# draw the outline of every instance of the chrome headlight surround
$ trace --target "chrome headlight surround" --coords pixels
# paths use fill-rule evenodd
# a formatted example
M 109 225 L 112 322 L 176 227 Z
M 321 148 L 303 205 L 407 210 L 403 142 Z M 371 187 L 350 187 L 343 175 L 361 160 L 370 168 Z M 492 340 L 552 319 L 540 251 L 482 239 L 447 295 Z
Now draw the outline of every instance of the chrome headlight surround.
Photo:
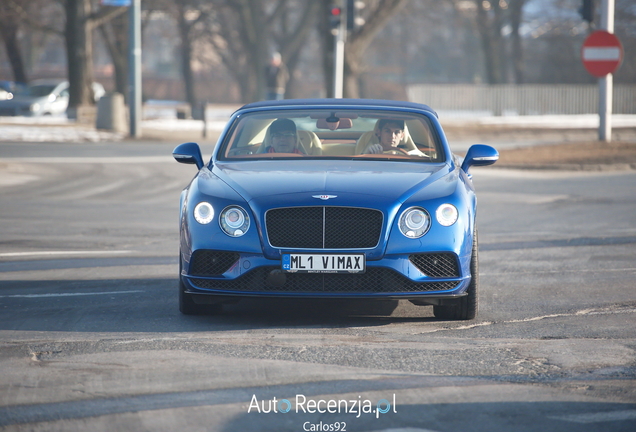
M 436 211 L 436 218 L 440 225 L 447 227 L 453 225 L 458 219 L 459 214 L 457 209 L 453 204 L 446 203 L 439 206 Z
M 197 222 L 204 225 L 209 223 L 213 220 L 214 216 L 214 210 L 211 204 L 204 201 L 197 204 L 194 209 L 193 214 L 194 217 Z
M 219 222 L 222 229 L 226 234 L 232 237 L 239 237 L 245 234 L 248 230 L 250 226 L 250 219 L 248 214 L 242 207 L 233 205 L 225 208 L 221 213 L 219 218 Z
M 420 207 L 410 207 L 402 212 L 399 219 L 399 229 L 404 236 L 408 238 L 419 238 L 426 234 L 430 228 L 431 224 L 431 220 L 430 216 L 426 210 Z

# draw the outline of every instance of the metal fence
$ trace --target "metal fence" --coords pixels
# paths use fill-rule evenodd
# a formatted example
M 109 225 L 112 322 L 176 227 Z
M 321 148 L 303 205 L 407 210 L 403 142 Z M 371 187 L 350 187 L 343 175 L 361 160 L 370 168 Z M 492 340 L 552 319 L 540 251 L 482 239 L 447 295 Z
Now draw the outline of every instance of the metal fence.
M 408 85 L 407 92 L 410 101 L 426 104 L 438 111 L 478 112 L 491 115 L 593 114 L 598 113 L 599 99 L 599 89 L 597 85 L 505 85 L 426 84 Z M 636 114 L 636 85 L 615 85 L 613 89 L 613 114 Z

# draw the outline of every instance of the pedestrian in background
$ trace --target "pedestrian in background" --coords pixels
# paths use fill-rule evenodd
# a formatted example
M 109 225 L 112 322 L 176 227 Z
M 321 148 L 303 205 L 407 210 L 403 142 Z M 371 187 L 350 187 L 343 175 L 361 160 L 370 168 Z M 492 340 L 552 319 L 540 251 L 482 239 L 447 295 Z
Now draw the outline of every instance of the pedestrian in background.
M 266 100 L 280 100 L 284 99 L 285 89 L 289 76 L 288 71 L 282 60 L 280 53 L 274 52 L 270 58 L 270 62 L 266 69 L 266 79 L 267 93 Z

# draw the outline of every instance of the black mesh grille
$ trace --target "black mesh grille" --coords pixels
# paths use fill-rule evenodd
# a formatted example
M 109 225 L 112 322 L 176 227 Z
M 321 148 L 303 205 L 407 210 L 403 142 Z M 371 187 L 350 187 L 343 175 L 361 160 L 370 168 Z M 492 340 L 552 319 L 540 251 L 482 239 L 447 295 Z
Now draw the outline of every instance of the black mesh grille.
M 452 253 L 438 253 L 434 254 L 415 254 L 410 256 L 409 259 L 422 273 L 430 277 L 439 278 L 450 278 L 459 277 L 459 270 L 456 255 Z
M 240 257 L 238 253 L 209 250 L 197 250 L 192 255 L 190 267 L 190 274 L 196 276 L 218 276 L 226 272 Z
M 276 267 L 263 267 L 254 270 L 234 280 L 213 280 L 192 278 L 192 282 L 195 286 L 206 289 L 215 289 L 239 292 L 304 293 L 379 293 L 394 294 L 428 291 L 436 291 L 451 290 L 459 284 L 455 281 L 447 282 L 414 282 L 392 270 L 383 268 L 368 268 L 365 274 L 308 274 L 286 273 L 286 282 L 283 286 L 273 287 L 267 285 L 267 276 L 273 270 L 280 269 Z
M 336 207 L 325 207 L 325 248 L 333 248 L 337 249 L 346 248 L 370 248 L 374 247 L 378 244 L 382 226 L 383 216 L 381 212 L 374 210 L 354 208 Z
M 299 207 L 295 208 L 285 208 L 269 210 L 266 215 L 266 225 L 269 242 L 274 248 L 330 249 L 373 248 L 378 244 L 382 227 L 383 216 L 380 211 L 369 209 L 342 207 Z
M 288 208 L 271 210 L 267 212 L 266 217 L 267 234 L 271 245 L 275 247 L 306 248 L 313 248 L 318 249 L 323 247 L 323 207 L 301 207 L 299 208 Z

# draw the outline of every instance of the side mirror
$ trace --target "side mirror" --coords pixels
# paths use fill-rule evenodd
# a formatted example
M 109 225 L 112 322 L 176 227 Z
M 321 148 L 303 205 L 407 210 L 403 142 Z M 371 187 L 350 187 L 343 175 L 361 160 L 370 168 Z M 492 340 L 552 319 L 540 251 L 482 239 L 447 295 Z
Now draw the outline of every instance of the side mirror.
M 491 146 L 480 144 L 476 144 L 470 147 L 461 165 L 461 169 L 467 172 L 470 167 L 475 166 L 485 166 L 494 164 L 499 158 L 499 154 L 497 150 Z
M 180 163 L 189 164 L 195 164 L 199 170 L 204 166 L 203 160 L 200 149 L 197 143 L 190 142 L 188 143 L 180 144 L 174 149 L 172 154 L 175 160 Z

